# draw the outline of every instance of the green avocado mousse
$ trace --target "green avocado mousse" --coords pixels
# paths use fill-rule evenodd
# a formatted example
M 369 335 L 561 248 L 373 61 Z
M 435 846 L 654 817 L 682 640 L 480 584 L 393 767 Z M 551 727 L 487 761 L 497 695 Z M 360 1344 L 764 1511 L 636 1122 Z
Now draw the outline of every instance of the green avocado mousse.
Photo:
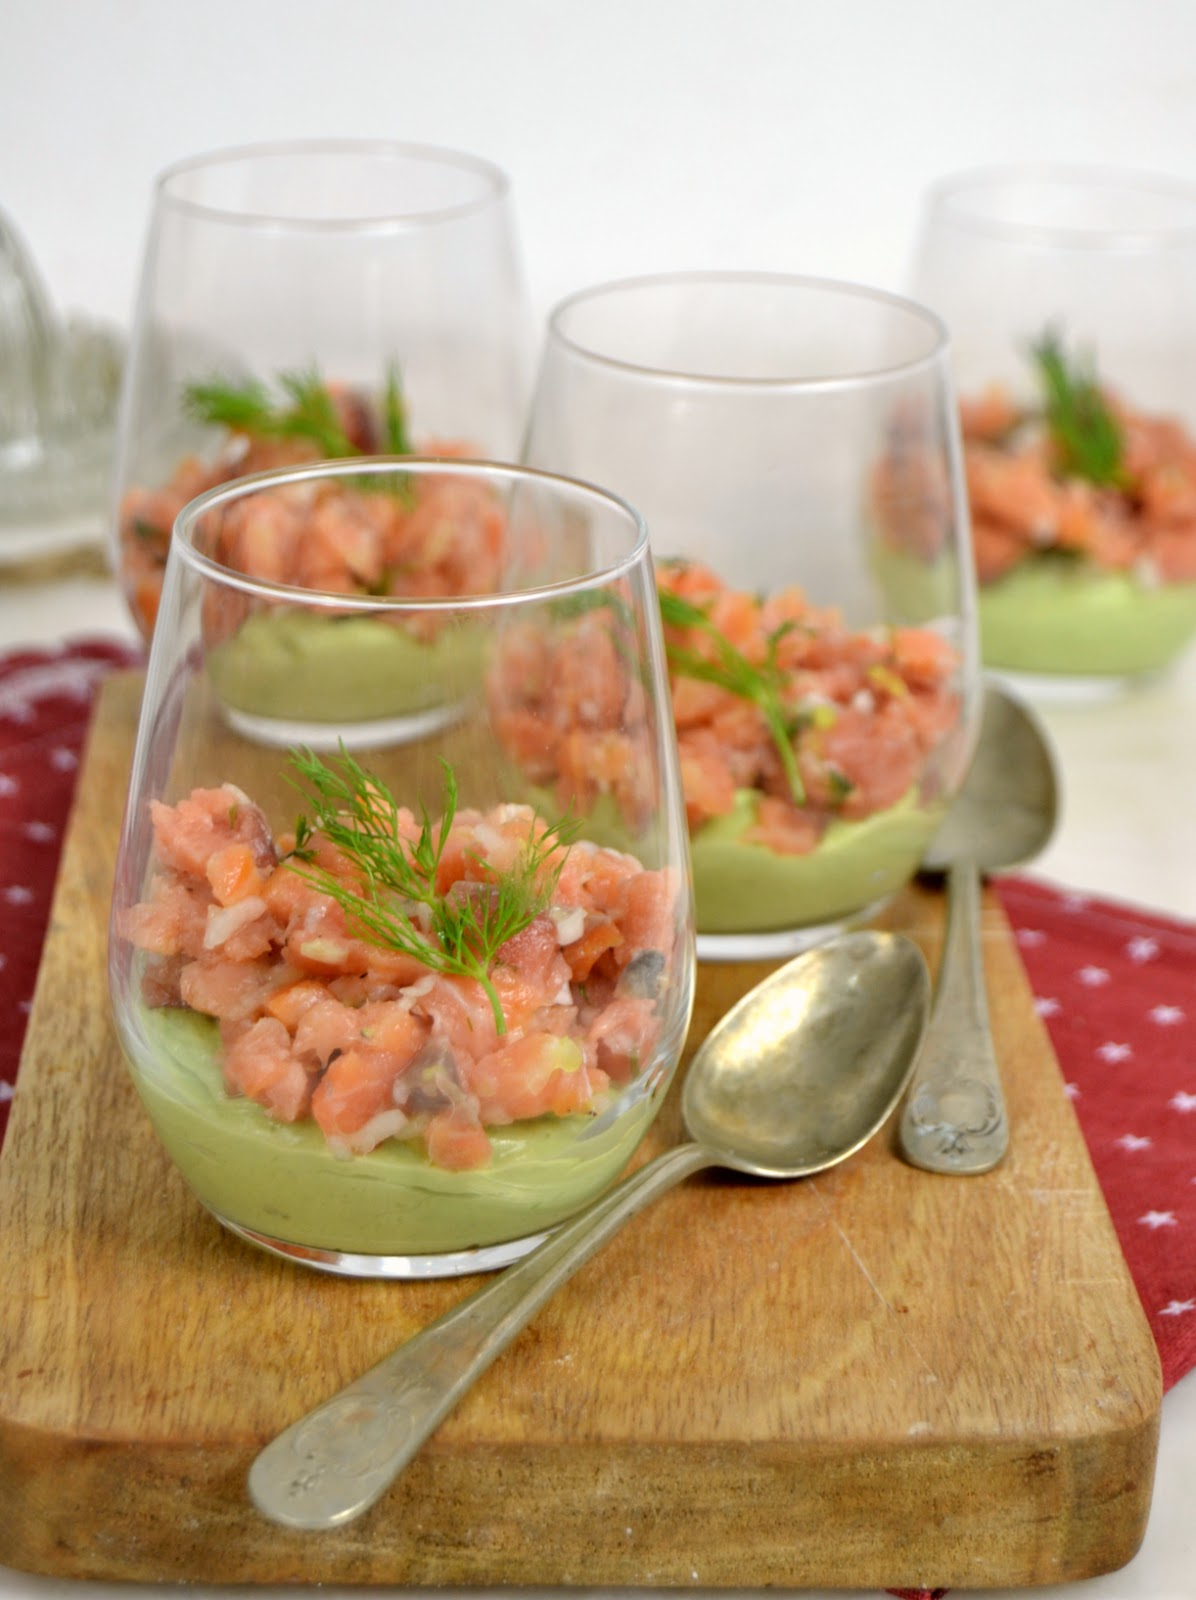
M 1071 554 L 1046 553 L 1026 559 L 1002 578 L 979 587 L 978 606 L 983 661 L 989 666 L 1022 673 L 1129 678 L 1157 673 L 1167 667 L 1196 634 L 1196 582 L 1146 584 L 1130 572 L 1104 570 Z
M 209 674 L 215 691 L 228 708 L 257 718 L 341 725 L 416 715 L 450 706 L 476 686 L 481 670 L 483 634 L 452 625 L 431 638 L 420 638 L 405 630 L 399 617 L 341 615 L 298 607 L 263 610 L 247 618 L 230 638 L 212 648 L 208 657 Z
M 750 791 L 738 791 L 732 813 L 706 822 L 690 835 L 697 927 L 700 934 L 751 933 L 824 925 L 859 914 L 888 899 L 912 877 L 941 820 L 943 807 L 923 807 L 912 792 L 891 808 L 857 821 L 831 820 L 816 847 L 807 854 L 785 854 L 749 839 L 757 818 L 757 797 Z
M 475 1170 L 453 1171 L 434 1166 L 417 1146 L 391 1139 L 366 1154 L 336 1155 L 313 1122 L 279 1123 L 250 1099 L 228 1095 L 223 1087 L 219 1031 L 213 1019 L 177 1007 L 141 1011 L 136 1044 L 127 1044 L 137 1090 L 163 1145 L 194 1194 L 221 1221 L 277 1241 L 310 1249 L 374 1256 L 434 1256 L 467 1251 L 544 1232 L 608 1188 L 628 1162 L 659 1107 L 659 1096 L 632 1087 L 595 1116 L 542 1117 L 514 1123 L 492 1133 L 492 1160 Z

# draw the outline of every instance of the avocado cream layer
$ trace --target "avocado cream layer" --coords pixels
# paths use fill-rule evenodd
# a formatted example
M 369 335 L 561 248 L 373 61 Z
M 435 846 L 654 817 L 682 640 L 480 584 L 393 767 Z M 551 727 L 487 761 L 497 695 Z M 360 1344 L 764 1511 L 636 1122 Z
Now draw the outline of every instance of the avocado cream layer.
M 283 1242 L 367 1255 L 419 1255 L 455 1252 L 532 1235 L 558 1223 L 604 1190 L 622 1171 L 659 1107 L 663 1086 L 650 1096 L 634 1089 L 597 1117 L 543 1118 L 490 1130 L 494 1156 L 485 1168 L 458 1173 L 430 1165 L 419 1146 L 391 1140 L 369 1154 L 342 1158 L 332 1154 L 315 1122 L 277 1123 L 252 1101 L 227 1096 L 223 1088 L 216 1026 L 209 1018 L 181 1009 L 154 1009 L 138 1013 L 144 1046 L 132 1058 L 134 1080 L 160 1139 L 198 1198 L 220 1217 Z
M 479 638 L 449 624 L 434 641 L 425 642 L 403 631 L 400 625 L 362 616 L 329 617 L 299 610 L 252 615 L 232 638 L 209 651 L 209 670 L 216 691 L 231 708 L 257 716 L 336 723 L 363 721 L 424 711 L 461 696 L 476 679 L 480 652 Z
M 756 821 L 756 791 L 739 790 L 731 813 L 709 821 L 690 831 L 690 853 L 694 890 L 696 931 L 700 934 L 755 933 L 812 927 L 856 913 L 895 893 L 913 875 L 942 819 L 944 808 L 920 806 L 912 792 L 891 808 L 861 821 L 832 821 L 815 850 L 805 855 L 784 854 L 744 838 Z M 602 795 L 583 816 L 586 836 L 605 846 L 641 856 L 643 851 L 624 824 L 611 797 Z M 543 789 L 531 788 L 525 798 L 545 815 L 552 815 L 552 797 Z
M 1119 677 L 1152 673 L 1165 667 L 1196 633 L 1196 583 L 1145 586 L 1129 574 L 1098 569 L 1073 557 L 1044 554 L 1021 563 L 1006 576 L 978 590 L 982 656 L 986 665 L 1029 673 Z
M 733 812 L 705 823 L 690 835 L 697 926 L 700 933 L 750 933 L 818 925 L 858 912 L 897 891 L 913 874 L 941 820 L 942 810 L 919 807 L 911 797 L 862 821 L 832 821 L 816 848 L 806 855 L 782 854 L 744 838 L 756 819 L 753 792 L 739 791 Z
M 1130 574 L 1101 569 L 1068 553 L 1044 552 L 1026 559 L 997 581 L 979 586 L 977 592 L 982 661 L 988 666 L 1022 673 L 1116 678 L 1141 675 L 1164 669 L 1196 633 L 1196 583 L 1170 583 L 1147 586 Z M 889 602 L 901 619 L 915 621 L 932 614 L 944 601 L 943 571 L 877 542 L 873 555 L 874 572 Z

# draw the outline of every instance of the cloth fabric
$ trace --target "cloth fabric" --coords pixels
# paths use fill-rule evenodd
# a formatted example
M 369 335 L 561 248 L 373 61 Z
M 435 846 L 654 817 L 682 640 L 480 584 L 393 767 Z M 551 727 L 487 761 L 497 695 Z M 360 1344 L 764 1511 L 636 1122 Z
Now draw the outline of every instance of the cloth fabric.
M 113 668 L 134 664 L 138 653 L 122 644 L 85 639 L 60 650 L 27 649 L 0 656 L 0 1135 L 3 1139 L 37 974 L 61 848 L 83 744 L 97 688 Z
M 1196 926 L 1121 903 L 1055 888 L 1027 878 L 1004 878 L 996 886 L 1030 979 L 1038 1012 L 1045 1021 L 1114 1224 L 1159 1349 L 1165 1387 L 1170 1387 L 1196 1364 Z
M 1018 943 L 1040 1013 L 1050 1034 L 1123 1249 L 1159 1349 L 1166 1387 L 1196 1365 L 1196 927 L 1139 908 L 1059 889 L 1027 877 L 1005 877 L 995 886 Z M 24 650 L 0 658 L 0 1141 L 6 1127 L 79 760 L 96 691 L 107 672 L 138 660 L 133 649 L 105 640 L 81 640 L 57 650 Z M 926 1598 L 946 1591 L 903 1591 Z

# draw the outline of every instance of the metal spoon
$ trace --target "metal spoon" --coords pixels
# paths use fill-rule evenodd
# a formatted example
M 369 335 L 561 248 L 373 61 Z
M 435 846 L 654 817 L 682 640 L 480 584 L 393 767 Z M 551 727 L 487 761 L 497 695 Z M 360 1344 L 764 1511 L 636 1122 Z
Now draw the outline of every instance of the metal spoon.
M 969 772 L 922 864 L 925 870 L 947 873 L 946 925 L 931 1020 L 899 1126 L 902 1151 L 910 1163 L 930 1171 L 972 1176 L 992 1169 L 1009 1147 L 1008 1121 L 990 1027 L 980 942 L 980 874 L 1016 867 L 1041 852 L 1054 832 L 1059 808 L 1058 781 L 1048 739 L 1031 712 L 1007 692 L 990 682 L 986 687 L 981 734 Z
M 720 1166 L 755 1176 L 794 1179 L 822 1171 L 856 1152 L 889 1117 L 907 1085 L 929 1011 L 930 981 L 921 951 L 902 935 L 867 931 L 848 934 L 797 957 L 752 990 L 723 1017 L 695 1054 L 684 1082 L 681 1110 L 692 1141 L 666 1150 L 524 1257 L 393 1352 L 356 1382 L 291 1426 L 261 1452 L 248 1474 L 250 1495 L 262 1514 L 288 1527 L 320 1531 L 346 1524 L 375 1502 L 460 1398 L 560 1286 L 631 1217 L 649 1202 L 701 1168 Z

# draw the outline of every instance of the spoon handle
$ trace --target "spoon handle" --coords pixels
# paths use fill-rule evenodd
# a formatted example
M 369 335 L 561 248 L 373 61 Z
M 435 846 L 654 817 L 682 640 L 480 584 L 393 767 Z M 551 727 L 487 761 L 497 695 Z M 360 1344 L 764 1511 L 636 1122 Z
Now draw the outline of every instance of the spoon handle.
M 294 1423 L 261 1451 L 250 1469 L 248 1484 L 253 1503 L 270 1520 L 297 1529 L 322 1530 L 344 1525 L 371 1507 L 457 1402 L 554 1293 L 631 1217 L 661 1194 L 701 1168 L 715 1164 L 718 1158 L 704 1146 L 689 1142 L 666 1151 L 546 1238 L 535 1250 L 488 1281 L 337 1394 Z
M 960 861 L 947 875 L 946 930 L 931 1016 L 901 1118 L 900 1139 L 904 1155 L 912 1164 L 930 1171 L 972 1176 L 990 1170 L 1001 1160 L 1008 1146 L 1008 1123 L 989 1021 L 980 939 L 980 872 L 973 863 Z

